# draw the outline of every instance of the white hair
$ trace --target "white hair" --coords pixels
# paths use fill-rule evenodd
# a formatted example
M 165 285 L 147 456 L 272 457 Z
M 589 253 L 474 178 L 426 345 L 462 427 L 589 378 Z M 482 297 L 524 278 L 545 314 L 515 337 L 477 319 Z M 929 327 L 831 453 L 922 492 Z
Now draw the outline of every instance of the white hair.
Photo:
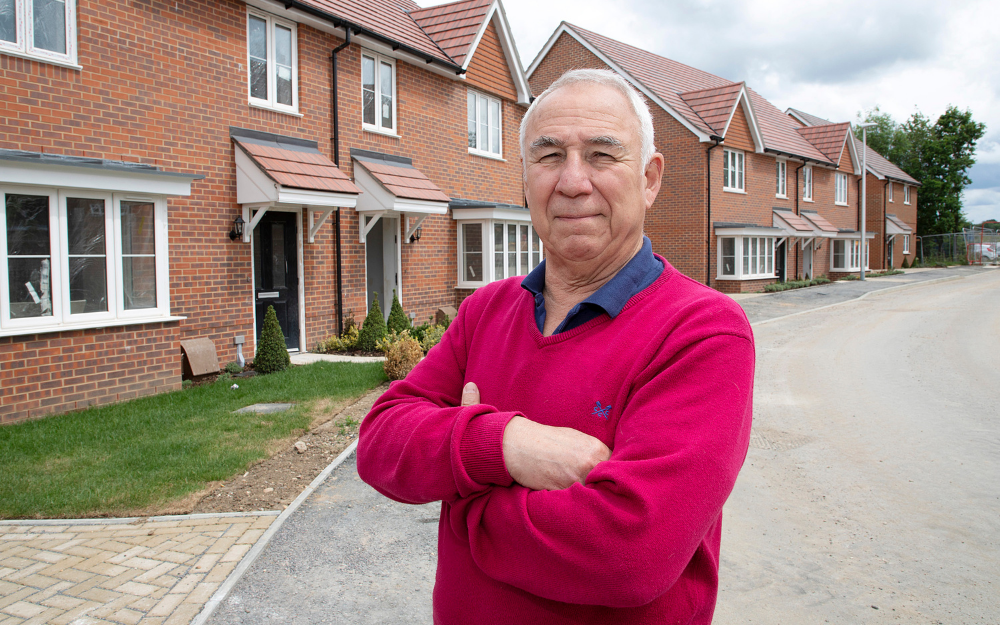
M 609 70 L 595 69 L 577 69 L 568 71 L 561 76 L 533 101 L 523 118 L 520 127 L 519 137 L 522 156 L 526 154 L 526 140 L 525 131 L 541 102 L 558 89 L 580 83 L 595 84 L 615 89 L 627 99 L 638 124 L 641 159 L 643 170 L 648 165 L 655 151 L 653 122 L 649 108 L 636 89 L 618 74 Z

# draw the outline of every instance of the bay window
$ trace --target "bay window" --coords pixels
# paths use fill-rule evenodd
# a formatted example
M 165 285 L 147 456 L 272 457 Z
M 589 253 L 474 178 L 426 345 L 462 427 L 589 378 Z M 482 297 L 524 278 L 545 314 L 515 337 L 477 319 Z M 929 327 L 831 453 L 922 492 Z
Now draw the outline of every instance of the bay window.
M 3 205 L 0 218 L 0 333 L 5 335 L 68 328 L 105 326 L 131 319 L 161 319 L 169 316 L 167 253 L 167 212 L 165 199 L 104 192 L 11 186 L 0 188 Z
M 773 278 L 775 274 L 775 237 L 767 236 L 719 236 L 718 241 L 718 255 L 719 259 L 717 277 L 721 279 L 760 279 Z
M 831 265 L 831 270 L 841 272 L 860 271 L 860 252 L 861 248 L 859 239 L 834 239 L 832 242 Z M 870 260 L 870 244 L 866 241 L 866 260 Z M 868 268 L 868 264 L 866 261 L 866 271 Z
M 77 61 L 76 38 L 76 0 L 0 0 L 0 53 L 4 53 L 62 65 L 76 66 Z
M 297 44 L 296 25 L 267 14 L 255 12 L 248 12 L 248 28 L 247 39 L 249 99 L 251 105 L 270 108 L 284 112 L 297 113 L 298 106 L 297 91 Z
M 459 254 L 461 265 L 459 269 L 459 287 L 470 288 L 514 276 L 525 276 L 540 263 L 543 257 L 542 243 L 529 221 L 508 221 L 491 219 L 471 222 L 459 221 Z

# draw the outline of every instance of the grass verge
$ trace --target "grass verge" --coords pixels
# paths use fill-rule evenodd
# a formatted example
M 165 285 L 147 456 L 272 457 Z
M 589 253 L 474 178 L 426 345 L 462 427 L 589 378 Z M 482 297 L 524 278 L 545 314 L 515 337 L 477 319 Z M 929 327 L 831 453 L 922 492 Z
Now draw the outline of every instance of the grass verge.
M 222 381 L 189 389 L 0 428 L 0 518 L 63 518 L 119 515 L 123 512 L 158 505 L 203 489 L 208 482 L 227 479 L 255 461 L 269 456 L 277 442 L 308 429 L 311 417 L 306 404 L 323 399 L 336 401 L 360 395 L 386 380 L 381 363 L 317 363 L 270 375 Z M 234 413 L 239 407 L 266 402 L 296 403 L 294 409 L 274 414 Z

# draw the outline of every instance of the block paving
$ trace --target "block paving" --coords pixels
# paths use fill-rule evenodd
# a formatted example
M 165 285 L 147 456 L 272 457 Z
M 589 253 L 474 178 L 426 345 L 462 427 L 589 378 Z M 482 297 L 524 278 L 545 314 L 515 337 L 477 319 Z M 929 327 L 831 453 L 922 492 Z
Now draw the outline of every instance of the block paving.
M 0 524 L 0 625 L 32 625 L 38 623 L 85 625 L 188 625 L 277 517 L 275 512 L 243 515 L 205 515 L 143 519 L 126 522 L 121 520 L 52 522 L 33 524 Z

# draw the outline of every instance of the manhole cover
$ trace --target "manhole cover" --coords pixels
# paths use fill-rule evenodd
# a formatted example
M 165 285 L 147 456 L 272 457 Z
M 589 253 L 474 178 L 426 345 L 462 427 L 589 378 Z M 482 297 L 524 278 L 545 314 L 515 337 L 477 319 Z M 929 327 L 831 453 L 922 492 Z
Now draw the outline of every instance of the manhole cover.
M 811 441 L 810 437 L 798 435 L 772 430 L 754 428 L 751 433 L 750 442 L 750 447 L 756 449 L 778 451 L 782 451 L 797 448 Z
M 244 407 L 235 411 L 237 413 L 252 413 L 267 414 L 283 412 L 293 407 L 295 405 L 291 403 L 260 403 Z

